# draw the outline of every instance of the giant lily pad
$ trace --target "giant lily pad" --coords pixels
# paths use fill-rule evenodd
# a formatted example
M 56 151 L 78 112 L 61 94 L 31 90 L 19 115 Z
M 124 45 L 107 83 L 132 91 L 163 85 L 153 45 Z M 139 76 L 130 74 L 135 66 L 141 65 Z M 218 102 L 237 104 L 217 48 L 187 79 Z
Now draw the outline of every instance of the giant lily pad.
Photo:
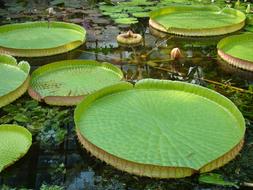
M 31 80 L 30 87 L 28 91 L 31 97 L 39 101 L 44 100 L 46 103 L 56 105 L 74 105 L 78 103 L 87 95 L 91 93 L 104 87 L 118 83 L 123 77 L 123 74 L 119 68 L 108 63 L 100 63 L 96 61 L 88 60 L 67 60 L 49 64 L 41 67 L 34 71 L 31 76 Z
M 75 121 L 78 138 L 85 148 L 98 158 L 121 170 L 138 175 L 161 178 L 175 178 L 188 176 L 196 172 L 206 172 L 222 166 L 235 157 L 242 147 L 245 130 L 244 118 L 237 108 L 230 100 L 214 91 L 195 85 L 186 83 L 161 80 L 148 79 L 137 82 L 134 87 L 128 83 L 123 83 L 105 88 L 89 96 L 78 105 L 75 111 Z
M 218 55 L 224 60 L 230 64 L 243 69 L 253 71 L 253 34 L 251 33 L 244 33 L 246 34 L 236 35 L 230 36 L 223 39 L 219 42 L 217 46 L 218 50 Z
M 151 12 L 150 15 L 150 20 L 149 22 L 152 27 L 158 30 L 165 32 L 179 35 L 194 36 L 209 36 L 220 35 L 229 33 L 234 32 L 241 29 L 245 25 L 245 21 L 246 17 L 243 13 L 237 10 L 230 8 L 225 8 L 221 9 L 215 6 L 188 6 L 181 5 L 177 6 L 171 6 L 166 8 L 162 8 Z
M 85 39 L 86 32 L 84 28 L 78 25 L 73 24 L 69 23 L 59 22 L 29 22 L 25 23 L 5 25 L 0 27 L 0 52 L 9 54 L 14 56 L 29 57 L 36 57 L 53 55 L 62 53 L 67 52 L 79 46 L 84 43 Z
M 4 124 L 6 125 L 0 125 L 0 172 L 7 167 L 12 164 L 27 153 L 32 143 L 32 136 L 30 132 L 26 129 L 23 127 L 16 125 L 10 125 Z
M 0 107 L 2 107 L 12 102 L 22 95 L 23 94 L 24 94 L 28 87 L 29 83 L 29 75 L 30 67 L 28 63 L 24 61 L 22 61 L 18 64 L 15 58 L 12 57 L 8 55 L 0 54 Z

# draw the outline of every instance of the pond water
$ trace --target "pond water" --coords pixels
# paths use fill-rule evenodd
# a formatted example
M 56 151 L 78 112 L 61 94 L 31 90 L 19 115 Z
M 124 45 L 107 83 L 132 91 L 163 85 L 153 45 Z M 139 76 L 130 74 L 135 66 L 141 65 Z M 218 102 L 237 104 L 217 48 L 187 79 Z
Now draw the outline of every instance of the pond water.
M 253 182 L 253 111 L 253 73 L 241 70 L 228 65 L 217 58 L 216 49 L 217 42 L 225 36 L 209 38 L 189 38 L 166 35 L 158 33 L 148 27 L 148 19 L 140 19 L 140 24 L 132 25 L 131 28 L 144 36 L 145 41 L 143 46 L 135 47 L 122 47 L 117 44 L 116 37 L 120 32 L 128 30 L 130 26 L 114 24 L 110 18 L 102 16 L 98 9 L 88 5 L 82 11 L 76 8 L 57 8 L 57 16 L 52 16 L 51 20 L 62 20 L 76 22 L 85 26 L 88 34 L 86 44 L 71 52 L 51 57 L 30 59 L 25 58 L 21 60 L 28 60 L 34 70 L 40 66 L 57 60 L 74 59 L 89 59 L 113 63 L 123 70 L 125 79 L 133 83 L 143 78 L 167 79 L 185 81 L 205 86 L 213 89 L 223 94 L 232 100 L 242 112 L 246 120 L 247 126 L 246 138 L 244 147 L 240 154 L 232 161 L 223 167 L 212 172 L 221 174 L 226 180 L 241 184 L 241 189 L 247 189 L 243 183 L 248 182 Z M 38 107 L 52 113 L 47 119 L 47 125 L 59 124 L 66 133 L 61 144 L 49 142 L 46 145 L 40 142 L 40 138 L 35 137 L 32 147 L 26 156 L 0 174 L 0 188 L 8 190 L 7 186 L 17 188 L 40 189 L 42 184 L 57 185 L 64 187 L 63 189 L 74 190 L 156 190 L 179 189 L 192 189 L 196 190 L 205 189 L 233 189 L 233 187 L 225 187 L 198 183 L 198 175 L 186 178 L 174 180 L 161 180 L 135 176 L 117 170 L 93 157 L 81 147 L 77 140 L 73 127 L 73 108 L 55 108 L 42 104 L 36 105 L 27 94 L 12 104 L 14 108 L 0 110 L 1 123 L 4 116 L 18 107 L 21 114 L 28 114 Z M 1 19 L 2 24 L 31 20 L 37 20 L 41 18 L 42 12 L 29 14 L 20 13 L 19 17 L 12 15 L 9 19 Z M 170 51 L 175 47 L 179 47 L 183 54 L 183 58 L 175 61 L 170 60 Z M 50 122 L 57 113 L 61 113 L 67 117 L 62 123 Z M 59 133 L 49 129 L 45 135 L 53 137 Z M 16 118 L 15 122 L 22 124 L 22 120 Z M 28 109 L 20 109 L 24 105 Z M 30 110 L 27 105 L 33 106 Z M 66 15 L 71 12 L 70 16 Z

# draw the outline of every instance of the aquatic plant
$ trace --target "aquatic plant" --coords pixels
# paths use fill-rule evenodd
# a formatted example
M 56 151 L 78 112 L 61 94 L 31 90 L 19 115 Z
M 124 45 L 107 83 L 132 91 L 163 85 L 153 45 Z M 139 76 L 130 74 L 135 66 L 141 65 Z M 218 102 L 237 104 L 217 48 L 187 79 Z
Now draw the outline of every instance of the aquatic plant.
M 99 4 L 99 8 L 102 12 L 103 15 L 110 16 L 116 23 L 121 24 L 133 24 L 138 23 L 138 22 L 137 18 L 148 17 L 148 12 L 153 9 L 153 7 L 156 3 L 156 2 L 145 0 L 130 0 L 132 1 L 124 2 L 120 2 L 116 4 L 110 4 L 101 3 Z
M 22 61 L 18 63 L 17 63 L 16 59 L 8 55 L 2 54 L 0 54 L 0 107 L 2 107 L 12 102 L 18 98 L 23 94 L 25 93 L 28 87 L 30 78 L 29 76 L 30 66 L 28 62 Z
M 28 91 L 31 97 L 39 101 L 44 101 L 48 104 L 55 105 L 74 105 L 78 103 L 87 95 L 106 86 L 108 86 L 119 82 L 123 77 L 123 73 L 119 68 L 108 63 L 100 63 L 96 61 L 90 60 L 66 60 L 45 65 L 39 68 L 32 73 L 30 86 Z
M 243 13 L 237 10 L 230 8 L 225 8 L 221 9 L 216 6 L 199 6 L 181 6 L 172 6 L 155 10 L 150 13 L 150 18 L 149 22 L 150 26 L 154 28 L 163 32 L 180 35 L 189 36 L 210 36 L 221 35 L 229 33 L 234 32 L 241 29 L 245 25 L 245 21 L 246 17 Z
M 0 116 L 0 123 L 5 124 L 12 123 L 26 127 L 35 137 L 38 142 L 40 142 L 41 148 L 50 149 L 61 144 L 64 141 L 65 135 L 67 132 L 66 126 L 68 126 L 72 121 L 72 117 L 71 113 L 69 109 L 64 109 L 57 107 L 48 107 L 39 105 L 37 101 L 33 100 L 29 100 L 25 97 L 20 99 L 14 103 L 8 105 L 2 108 L 2 116 Z
M 213 3 L 209 0 L 201 0 L 203 1 L 195 0 L 161 0 L 157 1 L 145 0 L 129 0 L 131 1 L 112 3 L 113 2 L 106 3 L 104 2 L 99 4 L 99 8 L 102 12 L 103 15 L 110 16 L 112 20 L 119 24 L 134 24 L 139 22 L 138 18 L 148 18 L 151 11 L 156 10 L 160 8 L 168 6 L 181 5 L 195 5 L 204 4 L 206 5 L 211 4 L 219 5 L 217 6 L 224 7 L 226 2 L 222 1 L 217 1 Z
M 136 83 L 134 87 L 128 83 L 123 83 L 105 88 L 89 96 L 82 102 L 77 107 L 75 111 L 75 121 L 77 134 L 80 141 L 86 150 L 98 158 L 121 170 L 134 174 L 145 176 L 161 178 L 176 178 L 189 176 L 197 172 L 204 173 L 222 166 L 234 158 L 238 153 L 242 147 L 245 130 L 245 125 L 243 116 L 232 102 L 223 96 L 213 91 L 199 86 L 181 82 L 161 80 L 147 79 Z
M 218 52 L 219 57 L 220 57 L 227 62 L 232 65 L 246 70 L 253 71 L 253 56 L 252 52 L 253 42 L 253 34 L 251 33 L 244 33 L 246 34 L 236 35 L 230 36 L 223 39 L 219 42 L 217 46 Z
M 31 22 L 15 24 L 11 24 L 0 26 L 0 53 L 4 53 L 9 54 L 14 56 L 25 57 L 35 57 L 48 56 L 67 52 L 76 48 L 85 42 L 86 32 L 84 28 L 78 25 L 72 24 L 71 23 L 57 22 L 51 21 L 53 22 L 40 21 L 42 22 Z
M 41 185 L 40 190 L 64 190 L 64 187 L 63 187 L 56 185 L 50 185 L 42 184 L 42 187 Z
M 143 40 L 142 36 L 139 34 L 133 33 L 130 29 L 128 32 L 120 34 L 117 37 L 117 41 L 119 44 L 126 45 L 135 45 L 140 44 Z
M 32 143 L 32 136 L 30 132 L 28 130 L 21 126 L 4 124 L 5 125 L 0 125 L 0 172 L 7 167 L 11 165 L 20 158 L 24 156 L 26 154 L 30 147 Z
M 231 186 L 236 188 L 240 188 L 239 187 L 236 183 L 227 181 L 226 182 L 220 174 L 212 173 L 206 173 L 208 174 L 203 174 L 199 176 L 199 179 L 198 179 L 200 183 L 212 184 L 216 185 L 225 186 Z

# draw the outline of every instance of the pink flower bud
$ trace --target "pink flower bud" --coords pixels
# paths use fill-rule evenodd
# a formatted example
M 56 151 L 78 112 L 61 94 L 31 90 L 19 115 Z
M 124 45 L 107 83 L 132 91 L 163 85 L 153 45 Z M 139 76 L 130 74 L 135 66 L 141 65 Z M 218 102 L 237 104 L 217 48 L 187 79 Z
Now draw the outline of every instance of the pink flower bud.
M 174 60 L 180 59 L 182 56 L 181 52 L 179 48 L 173 48 L 171 51 L 171 59 Z

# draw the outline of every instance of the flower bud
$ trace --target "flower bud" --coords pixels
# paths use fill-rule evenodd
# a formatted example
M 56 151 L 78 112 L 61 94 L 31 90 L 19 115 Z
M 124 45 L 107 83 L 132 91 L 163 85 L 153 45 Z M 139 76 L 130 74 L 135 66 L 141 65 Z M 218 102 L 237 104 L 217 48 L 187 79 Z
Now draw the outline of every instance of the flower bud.
M 181 52 L 179 48 L 174 48 L 172 49 L 170 55 L 171 53 L 171 59 L 174 60 L 180 59 L 182 56 Z

